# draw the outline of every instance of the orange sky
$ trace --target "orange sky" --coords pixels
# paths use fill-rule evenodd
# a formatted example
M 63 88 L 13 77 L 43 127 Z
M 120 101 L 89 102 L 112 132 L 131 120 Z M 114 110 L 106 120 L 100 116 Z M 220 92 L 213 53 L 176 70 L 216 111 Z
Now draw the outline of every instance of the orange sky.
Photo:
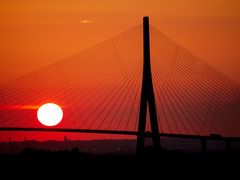
M 76 53 L 98 42 L 105 40 L 134 26 L 140 24 L 144 15 L 149 15 L 152 24 L 176 41 L 184 46 L 198 57 L 205 60 L 227 74 L 232 78 L 240 82 L 240 50 L 239 46 L 240 38 L 240 1 L 236 0 L 147 0 L 100 0 L 102 1 L 64 0 L 2 0 L 0 3 L 0 58 L 0 83 L 45 65 Z
M 34 70 L 74 54 L 95 44 L 108 39 L 137 25 L 142 23 L 142 17 L 148 15 L 151 23 L 153 25 L 200 58 L 203 59 L 231 77 L 233 79 L 240 82 L 240 48 L 239 44 L 240 40 L 240 0 L 146 0 L 103 0 L 99 1 L 65 0 L 2 0 L 0 6 L 0 83 L 17 77 L 23 74 Z M 40 82 L 35 82 L 34 87 L 41 86 Z M 20 96 L 18 100 L 25 97 L 18 94 Z

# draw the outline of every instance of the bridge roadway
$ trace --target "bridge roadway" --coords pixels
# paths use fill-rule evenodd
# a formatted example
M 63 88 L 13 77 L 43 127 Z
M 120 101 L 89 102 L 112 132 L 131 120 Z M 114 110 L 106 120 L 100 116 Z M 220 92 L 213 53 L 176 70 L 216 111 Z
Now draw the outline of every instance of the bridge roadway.
M 0 131 L 26 131 L 45 132 L 61 132 L 80 133 L 86 133 L 105 134 L 110 134 L 129 135 L 138 135 L 138 132 L 136 131 L 129 131 L 111 130 L 107 130 L 87 129 L 77 129 L 57 128 L 33 128 L 15 127 L 0 127 Z M 180 138 L 191 139 L 197 139 L 216 140 L 225 140 L 240 141 L 240 137 L 223 137 L 217 134 L 211 134 L 208 136 L 197 135 L 177 134 L 163 133 L 159 133 L 159 136 L 162 137 Z M 148 131 L 146 132 L 145 133 L 145 137 L 149 137 L 148 138 L 152 137 L 152 133 Z

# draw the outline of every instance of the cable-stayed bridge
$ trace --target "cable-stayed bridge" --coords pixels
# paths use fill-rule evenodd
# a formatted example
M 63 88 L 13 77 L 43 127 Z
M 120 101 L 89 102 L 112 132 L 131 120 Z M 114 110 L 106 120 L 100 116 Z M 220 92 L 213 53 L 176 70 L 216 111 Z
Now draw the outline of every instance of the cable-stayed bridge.
M 144 146 L 144 137 L 152 137 L 155 147 L 160 147 L 159 136 L 194 138 L 202 138 L 204 147 L 205 140 L 209 138 L 232 140 L 240 138 L 240 85 L 204 61 L 198 58 L 153 26 L 148 24 L 148 18 L 145 16 L 143 24 L 138 25 L 119 35 L 68 58 L 61 60 L 8 82 L 0 84 L 0 131 L 44 131 L 96 133 L 136 135 L 138 139 L 138 150 Z M 38 122 L 36 112 L 39 106 L 48 102 L 53 102 L 63 107 L 64 117 L 61 123 L 53 128 L 46 128 Z

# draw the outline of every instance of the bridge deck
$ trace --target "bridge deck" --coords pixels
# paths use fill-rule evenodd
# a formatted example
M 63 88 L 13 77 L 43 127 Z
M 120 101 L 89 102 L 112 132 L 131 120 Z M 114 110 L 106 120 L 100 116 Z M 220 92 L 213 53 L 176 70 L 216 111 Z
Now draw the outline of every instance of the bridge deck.
M 128 131 L 112 130 L 108 130 L 80 129 L 76 129 L 56 128 L 28 128 L 10 127 L 0 127 L 0 131 L 29 131 L 48 132 L 61 132 L 80 133 L 87 133 L 106 134 L 110 134 L 129 135 L 136 135 L 139 133 L 136 131 Z M 229 140 L 240 141 L 240 137 L 222 137 L 218 135 L 211 135 L 207 136 L 195 135 L 179 134 L 159 133 L 159 136 L 162 137 L 182 138 L 191 139 L 201 139 L 220 140 Z M 145 135 L 147 137 L 152 137 L 152 133 L 150 132 L 146 132 Z

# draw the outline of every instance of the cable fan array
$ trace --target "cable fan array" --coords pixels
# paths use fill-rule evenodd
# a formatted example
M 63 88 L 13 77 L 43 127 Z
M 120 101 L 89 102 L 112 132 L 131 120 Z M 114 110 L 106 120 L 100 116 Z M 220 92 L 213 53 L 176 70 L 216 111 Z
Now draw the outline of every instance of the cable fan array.
M 143 26 L 139 25 L 117 36 L 74 55 L 10 81 L 0 85 L 0 127 L 43 127 L 37 120 L 36 113 L 38 107 L 44 103 L 51 102 L 58 104 L 63 108 L 64 118 L 57 128 L 82 129 L 96 129 L 128 131 L 137 131 L 142 80 L 143 64 Z M 150 41 L 152 74 L 160 133 L 166 133 L 200 135 L 219 134 L 223 136 L 240 137 L 240 85 L 199 58 L 198 58 L 154 27 L 150 25 Z M 147 129 L 150 130 L 149 117 L 147 117 Z

